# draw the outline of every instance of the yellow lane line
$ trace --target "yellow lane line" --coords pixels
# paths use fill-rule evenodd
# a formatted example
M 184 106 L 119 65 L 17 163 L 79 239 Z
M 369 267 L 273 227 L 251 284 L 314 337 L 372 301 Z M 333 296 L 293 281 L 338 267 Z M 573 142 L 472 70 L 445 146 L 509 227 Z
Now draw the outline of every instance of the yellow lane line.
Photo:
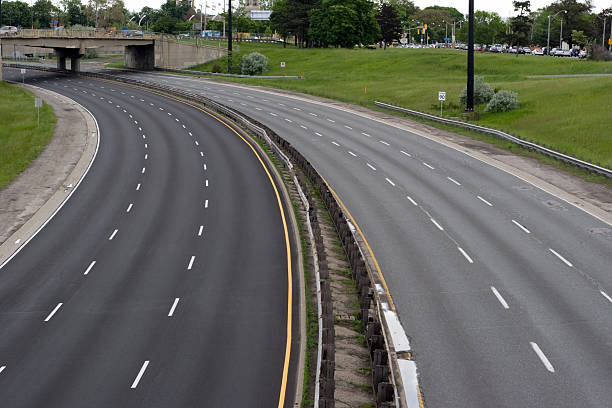
M 380 267 L 371 247 L 366 239 L 364 234 L 359 226 L 336 192 L 332 189 L 328 182 L 322 177 L 321 177 L 327 186 L 330 191 L 341 206 L 343 210 L 348 216 L 362 238 L 374 263 L 375 268 L 387 295 L 390 307 L 396 313 L 396 309 L 394 303 L 389 290 L 387 284 Z
M 253 152 L 264 169 L 273 188 L 274 189 L 282 220 L 285 238 L 287 265 L 288 291 L 287 304 L 287 322 L 286 343 L 284 361 L 278 406 L 278 408 L 284 407 L 285 401 L 291 350 L 292 324 L 292 266 L 290 240 L 288 230 L 286 218 L 279 192 L 271 174 L 264 162 L 252 144 L 230 125 L 220 118 L 201 108 L 184 101 L 156 92 L 152 92 L 165 98 L 173 100 L 194 108 L 213 118 L 227 127 L 241 139 Z

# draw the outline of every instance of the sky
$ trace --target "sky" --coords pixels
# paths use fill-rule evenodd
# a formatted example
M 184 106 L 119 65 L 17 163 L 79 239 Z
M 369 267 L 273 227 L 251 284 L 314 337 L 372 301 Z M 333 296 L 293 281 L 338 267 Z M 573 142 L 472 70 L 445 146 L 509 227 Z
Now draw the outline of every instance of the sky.
M 475 10 L 497 11 L 503 17 L 511 16 L 515 14 L 512 6 L 512 0 L 475 0 Z M 421 8 L 434 5 L 454 7 L 464 14 L 468 13 L 468 0 L 414 0 L 415 4 Z M 144 5 L 155 8 L 159 8 L 166 0 L 124 0 L 127 8 L 133 11 L 140 11 Z M 612 0 L 593 0 L 596 12 L 608 7 L 612 7 Z M 207 8 L 210 14 L 211 5 L 214 5 L 216 11 L 220 11 L 223 7 L 223 0 L 206 0 Z M 554 2 L 554 0 L 532 0 L 532 11 Z M 205 0 L 196 0 L 196 8 L 200 3 L 204 4 Z M 239 0 L 234 0 L 233 3 L 237 3 Z

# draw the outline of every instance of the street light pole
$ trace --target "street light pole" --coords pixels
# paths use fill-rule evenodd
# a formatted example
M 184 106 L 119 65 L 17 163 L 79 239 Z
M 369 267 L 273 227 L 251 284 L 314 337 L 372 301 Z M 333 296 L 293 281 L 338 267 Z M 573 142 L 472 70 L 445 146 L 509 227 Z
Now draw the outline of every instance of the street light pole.
M 559 14 L 560 13 L 567 13 L 567 11 L 565 10 L 561 10 L 551 16 L 550 14 L 548 17 L 548 24 L 547 43 L 547 55 L 550 55 L 550 30 L 551 18 L 553 18 Z
M 466 112 L 474 112 L 474 0 L 469 0 L 469 16 L 468 20 L 469 24 L 468 29 L 468 50 L 467 73 L 467 91 Z
M 232 59 L 232 8 L 232 4 L 231 0 L 228 0 L 228 32 L 229 30 L 228 37 L 228 73 L 231 73 Z
M 559 46 L 562 50 L 563 49 L 562 42 L 563 42 L 562 39 L 563 22 L 563 18 L 561 18 L 560 33 L 560 42 Z

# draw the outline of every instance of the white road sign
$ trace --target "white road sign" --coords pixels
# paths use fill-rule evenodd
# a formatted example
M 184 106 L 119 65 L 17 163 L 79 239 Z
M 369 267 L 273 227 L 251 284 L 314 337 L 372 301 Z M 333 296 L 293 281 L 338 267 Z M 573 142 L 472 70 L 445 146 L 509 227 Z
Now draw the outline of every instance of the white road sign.
M 280 64 L 281 68 L 284 68 L 286 64 L 285 63 L 283 60 Z
M 42 106 L 42 102 L 41 98 L 35 98 L 35 107 L 37 108 L 41 108 Z
M 439 91 L 438 96 L 439 101 L 445 101 L 446 99 L 446 92 L 440 92 Z

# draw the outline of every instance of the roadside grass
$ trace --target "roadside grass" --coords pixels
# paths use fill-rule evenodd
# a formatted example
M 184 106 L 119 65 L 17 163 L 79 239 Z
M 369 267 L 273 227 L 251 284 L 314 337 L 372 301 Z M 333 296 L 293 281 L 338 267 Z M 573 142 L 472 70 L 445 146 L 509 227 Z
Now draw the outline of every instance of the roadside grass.
M 447 91 L 447 99 L 444 108 L 444 117 L 464 117 L 463 107 L 459 105 L 459 96 L 466 83 L 466 53 L 458 50 L 410 49 L 303 49 L 275 44 L 243 42 L 233 57 L 234 65 L 239 64 L 242 55 L 254 51 L 262 52 L 269 60 L 269 75 L 306 75 L 304 80 L 252 79 L 225 78 L 221 80 L 291 90 L 360 105 L 383 111 L 374 105 L 375 100 L 436 114 L 440 113 L 437 91 Z M 612 74 L 612 62 L 605 62 L 520 55 L 475 53 L 475 75 L 482 75 L 494 88 L 518 92 L 520 110 L 504 113 L 484 113 L 484 106 L 477 106 L 478 124 L 500 128 L 541 144 L 612 167 L 612 133 L 609 114 L 612 110 L 612 77 L 536 78 L 531 80 L 528 75 L 593 74 Z M 223 68 L 227 66 L 226 57 L 192 68 L 199 71 L 210 71 L 215 63 Z M 280 68 L 280 61 L 286 62 L 286 68 Z
M 45 103 L 40 110 L 40 127 L 37 127 L 36 109 L 34 105 L 34 95 L 22 88 L 0 81 L 0 131 L 0 190 L 28 167 L 31 161 L 41 153 L 51 139 L 56 123 L 56 119 L 51 107 Z

